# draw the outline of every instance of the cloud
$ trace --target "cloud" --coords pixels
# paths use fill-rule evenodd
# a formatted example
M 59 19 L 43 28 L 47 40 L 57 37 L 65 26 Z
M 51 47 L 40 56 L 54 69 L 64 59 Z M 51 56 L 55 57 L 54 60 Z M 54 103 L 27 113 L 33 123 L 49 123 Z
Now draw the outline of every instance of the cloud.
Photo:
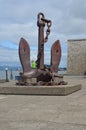
M 86 1 L 84 0 L 77 0 L 71 3 L 70 12 L 68 12 L 72 15 L 71 16 L 79 19 L 86 20 L 86 13 L 85 15 L 86 7 Z
M 5 62 L 5 61 L 9 62 L 13 62 L 14 60 L 14 62 L 19 61 L 18 54 L 17 50 L 10 49 L 6 48 L 0 47 L 0 62 Z
M 0 42 L 0 47 L 11 49 L 18 49 L 18 45 L 15 43 L 10 42 L 12 41 L 2 41 L 4 42 Z
M 45 18 L 52 20 L 51 32 L 47 43 L 45 45 L 45 50 L 46 55 L 49 55 L 49 56 L 45 58 L 45 61 L 49 63 L 50 55 L 49 52 L 53 43 L 58 39 L 59 39 L 61 44 L 63 53 L 62 56 L 62 63 L 66 64 L 67 56 L 67 49 L 65 49 L 65 46 L 67 46 L 67 40 L 70 39 L 85 38 L 86 36 L 86 17 L 85 13 L 86 7 L 86 1 L 84 0 L 65 0 L 67 1 L 61 0 L 52 0 L 54 1 L 46 0 L 41 1 L 39 0 L 35 0 L 34 2 L 31 0 L 17 0 L 19 1 L 13 0 L 0 0 L 0 43 L 4 41 L 12 41 L 12 43 L 15 43 L 18 47 L 21 36 L 22 37 L 24 37 L 26 39 L 32 49 L 33 47 L 34 49 L 31 50 L 31 54 L 35 56 L 36 50 L 37 52 L 38 40 L 38 34 L 37 19 L 37 15 L 39 12 L 43 12 L 45 16 Z M 12 60 L 19 60 L 15 58 L 16 56 L 16 51 L 11 50 L 10 50 L 12 47 L 10 49 L 8 45 L 9 51 L 7 52 L 8 56 L 12 53 L 13 55 L 14 55 Z M 5 57 L 5 53 L 4 55 L 2 55 L 3 53 L 4 52 L 0 51 L 0 56 L 3 56 Z M 3 51 L 5 52 L 8 50 L 4 50 L 7 48 L 3 48 Z M 5 60 L 10 60 L 6 58 Z M 0 62 L 2 58 L 1 57 Z

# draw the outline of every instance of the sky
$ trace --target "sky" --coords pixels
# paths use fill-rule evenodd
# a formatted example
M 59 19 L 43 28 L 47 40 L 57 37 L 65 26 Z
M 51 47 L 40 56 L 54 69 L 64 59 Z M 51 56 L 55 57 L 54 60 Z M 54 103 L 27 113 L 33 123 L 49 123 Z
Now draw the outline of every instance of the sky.
M 47 43 L 45 43 L 45 49 L 44 51 L 45 55 L 44 60 L 45 58 L 45 64 L 50 64 L 50 60 L 51 54 L 50 52 L 52 44 L 58 39 L 60 40 L 62 51 L 62 56 L 60 64 L 60 66 L 65 67 L 67 66 L 67 44 L 68 46 L 67 40 L 72 39 L 81 39 L 86 38 L 86 13 L 85 15 L 86 9 L 86 0 L 42 0 L 44 1 L 38 0 L 0 0 L 0 63 L 4 62 L 10 63 L 13 65 L 19 62 L 18 50 L 19 42 L 21 37 L 25 38 L 30 46 L 31 54 L 30 52 L 31 60 L 33 59 L 36 60 L 37 58 L 38 40 L 38 36 L 37 17 L 38 13 L 41 12 L 44 14 L 46 19 L 50 19 L 52 21 L 51 32 Z

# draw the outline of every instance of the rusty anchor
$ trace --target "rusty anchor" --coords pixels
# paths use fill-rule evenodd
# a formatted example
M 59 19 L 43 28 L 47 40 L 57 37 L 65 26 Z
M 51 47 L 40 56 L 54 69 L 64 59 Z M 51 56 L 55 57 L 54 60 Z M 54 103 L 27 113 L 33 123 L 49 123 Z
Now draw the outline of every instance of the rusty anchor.
M 44 63 L 44 46 L 45 42 L 49 41 L 48 40 L 48 37 L 50 33 L 50 28 L 52 24 L 51 20 L 45 19 L 45 17 L 43 13 L 39 13 L 37 16 L 38 35 L 38 53 L 36 62 L 37 66 L 37 68 L 36 69 L 32 69 L 30 63 L 30 48 L 28 42 L 23 38 L 20 39 L 19 48 L 19 56 L 21 64 L 23 69 L 23 73 L 20 77 L 21 81 L 23 76 L 23 78 L 35 78 L 37 79 L 36 82 L 37 85 L 51 85 L 55 84 L 54 79 L 56 78 L 54 77 L 59 77 L 57 71 L 58 73 L 58 68 L 61 58 L 61 50 L 60 41 L 58 40 L 54 42 L 51 48 L 51 63 L 50 67 L 45 66 Z M 44 38 L 44 29 L 46 25 L 47 27 L 46 31 L 46 35 Z

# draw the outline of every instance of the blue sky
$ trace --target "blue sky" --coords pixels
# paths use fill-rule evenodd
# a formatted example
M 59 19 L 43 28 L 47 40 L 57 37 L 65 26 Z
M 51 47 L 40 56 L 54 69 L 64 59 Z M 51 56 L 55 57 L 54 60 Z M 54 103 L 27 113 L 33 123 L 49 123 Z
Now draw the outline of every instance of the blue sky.
M 21 37 L 24 37 L 28 42 L 30 46 L 31 50 L 31 59 L 35 59 L 36 61 L 37 55 L 38 37 L 37 18 L 37 14 L 40 12 L 44 13 L 45 17 L 46 18 L 51 20 L 52 22 L 51 33 L 50 33 L 48 42 L 45 45 L 45 64 L 48 63 L 49 65 L 50 61 L 50 50 L 53 43 L 58 39 L 59 39 L 61 44 L 62 50 L 62 59 L 60 65 L 61 66 L 66 66 L 67 62 L 67 40 L 70 39 L 77 39 L 86 38 L 86 13 L 85 15 L 86 9 L 86 1 L 84 0 L 50 0 L 42 0 L 44 1 L 38 0 L 33 0 L 35 1 L 29 0 L 0 0 L 0 62 L 19 62 L 18 51 L 19 42 Z

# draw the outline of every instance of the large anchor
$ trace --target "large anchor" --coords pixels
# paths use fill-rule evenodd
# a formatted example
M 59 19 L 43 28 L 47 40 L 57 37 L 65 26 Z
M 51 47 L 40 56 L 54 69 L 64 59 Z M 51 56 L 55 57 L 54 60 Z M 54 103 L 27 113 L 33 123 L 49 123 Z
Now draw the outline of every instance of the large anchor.
M 43 13 L 39 13 L 37 17 L 38 34 L 38 54 L 36 62 L 37 63 L 37 67 L 36 69 L 32 69 L 30 63 L 30 49 L 29 45 L 25 39 L 23 38 L 20 39 L 19 48 L 19 56 L 20 60 L 23 70 L 23 74 L 22 76 L 30 78 L 36 78 L 37 80 L 37 84 L 46 85 L 50 85 L 55 84 L 54 82 L 54 78 L 57 77 L 58 77 L 58 67 L 60 62 L 61 56 L 61 48 L 59 40 L 55 41 L 52 46 L 51 49 L 51 63 L 50 67 L 45 66 L 44 63 L 44 43 L 48 41 L 48 37 L 50 33 L 50 29 L 52 22 L 51 24 L 51 20 L 45 19 L 45 17 Z M 44 28 L 47 24 L 46 35 L 44 38 Z

